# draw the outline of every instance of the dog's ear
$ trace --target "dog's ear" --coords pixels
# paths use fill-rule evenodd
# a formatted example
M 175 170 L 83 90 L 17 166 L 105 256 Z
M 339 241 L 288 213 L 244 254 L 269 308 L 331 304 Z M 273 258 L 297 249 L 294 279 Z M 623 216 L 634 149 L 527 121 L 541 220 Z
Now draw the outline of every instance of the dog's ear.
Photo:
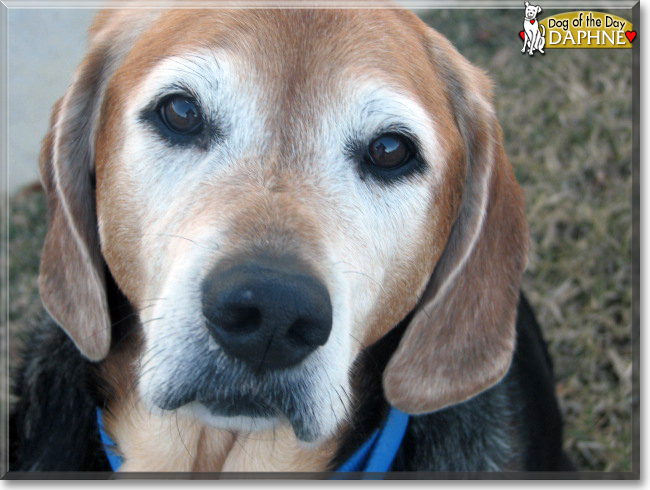
M 521 278 L 527 259 L 528 233 L 524 212 L 523 196 L 503 149 L 501 129 L 495 117 L 490 100 L 490 82 L 483 73 L 471 65 L 439 33 L 431 32 L 430 39 L 431 58 L 447 87 L 447 93 L 465 149 L 462 165 L 467 169 L 462 201 L 445 248 L 401 341 L 384 372 L 383 380 L 386 397 L 393 406 L 412 414 L 427 413 L 468 399 L 498 382 L 508 370 L 514 349 L 515 337 L 515 318 Z
M 40 175 L 48 200 L 48 229 L 42 253 L 39 280 L 39 288 L 42 302 L 50 314 L 72 339 L 83 354 L 93 361 L 102 359 L 108 352 L 110 341 L 110 325 L 104 283 L 103 261 L 100 253 L 97 227 L 93 184 L 94 166 L 94 136 L 101 99 L 100 89 L 105 55 L 100 48 L 88 55 L 78 70 L 72 83 L 64 97 L 55 106 L 49 132 L 44 141 L 40 158 Z
M 525 7 L 527 7 L 531 4 L 527 1 L 524 3 Z
M 539 6 L 537 6 L 537 14 L 538 14 L 542 12 L 542 8 Z
M 94 361 L 104 359 L 110 347 L 110 323 L 105 288 L 104 263 L 101 254 L 95 208 L 94 176 L 95 172 L 94 145 L 106 84 L 122 57 L 127 53 L 124 33 L 129 33 L 126 16 L 105 10 L 97 18 L 91 31 L 89 51 L 76 73 L 65 95 L 56 104 L 52 115 L 50 130 L 43 143 L 40 158 L 40 176 L 48 201 L 48 229 L 42 253 L 39 278 L 39 288 L 42 301 L 48 312 L 66 332 L 85 356 Z

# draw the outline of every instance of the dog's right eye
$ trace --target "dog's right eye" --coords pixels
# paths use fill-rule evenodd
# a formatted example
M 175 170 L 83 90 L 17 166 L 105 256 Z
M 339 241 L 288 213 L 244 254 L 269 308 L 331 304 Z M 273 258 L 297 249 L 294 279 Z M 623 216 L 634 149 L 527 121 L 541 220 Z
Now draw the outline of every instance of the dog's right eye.
M 197 105 L 191 98 L 181 95 L 173 95 L 164 100 L 159 107 L 159 113 L 160 117 L 166 126 L 171 130 L 180 134 L 193 134 L 198 133 L 203 124 L 203 117 Z

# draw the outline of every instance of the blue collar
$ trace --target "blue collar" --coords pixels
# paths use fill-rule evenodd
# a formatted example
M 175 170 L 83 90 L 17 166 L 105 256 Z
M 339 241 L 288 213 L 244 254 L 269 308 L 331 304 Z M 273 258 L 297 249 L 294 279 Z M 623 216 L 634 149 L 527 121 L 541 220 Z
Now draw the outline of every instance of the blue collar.
M 390 471 L 395 458 L 404 438 L 410 418 L 409 415 L 391 406 L 387 417 L 382 426 L 374 431 L 373 433 L 355 453 L 335 471 L 340 472 L 377 472 L 381 473 Z M 333 479 L 342 479 L 340 476 Z
M 381 473 L 389 471 L 405 435 L 410 418 L 408 414 L 391 407 L 386 419 L 381 427 L 375 430 L 372 434 L 356 452 L 336 470 L 337 473 L 356 472 L 366 472 Z M 113 471 L 117 471 L 122 463 L 121 457 L 114 451 L 115 445 L 104 429 L 101 410 L 97 407 L 97 419 L 100 435 L 108 460 Z M 336 475 L 332 479 L 342 479 L 345 477 Z

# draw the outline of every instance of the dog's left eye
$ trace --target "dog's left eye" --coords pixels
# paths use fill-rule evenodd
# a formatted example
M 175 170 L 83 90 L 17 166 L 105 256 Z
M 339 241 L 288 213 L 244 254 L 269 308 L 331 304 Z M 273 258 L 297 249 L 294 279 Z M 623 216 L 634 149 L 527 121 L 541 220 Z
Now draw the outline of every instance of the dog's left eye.
M 411 145 L 407 138 L 397 133 L 384 133 L 372 141 L 369 145 L 367 151 L 367 159 L 370 164 L 383 169 L 391 169 L 396 168 L 404 164 L 410 160 L 412 156 Z
M 177 133 L 184 134 L 190 134 L 198 132 L 203 123 L 203 118 L 197 105 L 192 99 L 182 95 L 175 95 L 166 99 L 159 107 L 159 113 L 162 120 L 169 129 Z

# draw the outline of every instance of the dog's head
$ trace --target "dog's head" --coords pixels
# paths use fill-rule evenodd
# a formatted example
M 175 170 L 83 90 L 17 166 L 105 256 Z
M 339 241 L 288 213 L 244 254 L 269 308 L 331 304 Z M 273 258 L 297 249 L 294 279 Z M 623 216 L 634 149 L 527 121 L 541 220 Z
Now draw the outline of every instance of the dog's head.
M 471 397 L 499 381 L 509 367 L 514 343 L 514 321 L 520 281 L 526 258 L 527 236 L 521 191 L 503 151 L 501 131 L 491 105 L 489 81 L 445 40 L 410 13 L 397 10 L 217 10 L 109 11 L 100 15 L 91 33 L 91 49 L 56 109 L 42 155 L 41 176 L 49 197 L 49 228 L 41 262 L 40 287 L 43 303 L 85 356 L 98 362 L 110 352 L 111 330 L 105 287 L 108 270 L 139 316 L 145 344 L 137 366 L 139 391 L 151 408 L 189 411 L 213 425 L 245 428 L 289 421 L 300 440 L 316 440 L 332 433 L 348 408 L 351 365 L 361 350 L 378 340 L 413 311 L 410 323 L 382 376 L 388 402 L 409 413 L 429 412 Z
M 525 3 L 525 20 L 531 20 L 535 18 L 538 14 L 542 12 L 542 8 L 540 6 L 532 5 L 527 1 Z

